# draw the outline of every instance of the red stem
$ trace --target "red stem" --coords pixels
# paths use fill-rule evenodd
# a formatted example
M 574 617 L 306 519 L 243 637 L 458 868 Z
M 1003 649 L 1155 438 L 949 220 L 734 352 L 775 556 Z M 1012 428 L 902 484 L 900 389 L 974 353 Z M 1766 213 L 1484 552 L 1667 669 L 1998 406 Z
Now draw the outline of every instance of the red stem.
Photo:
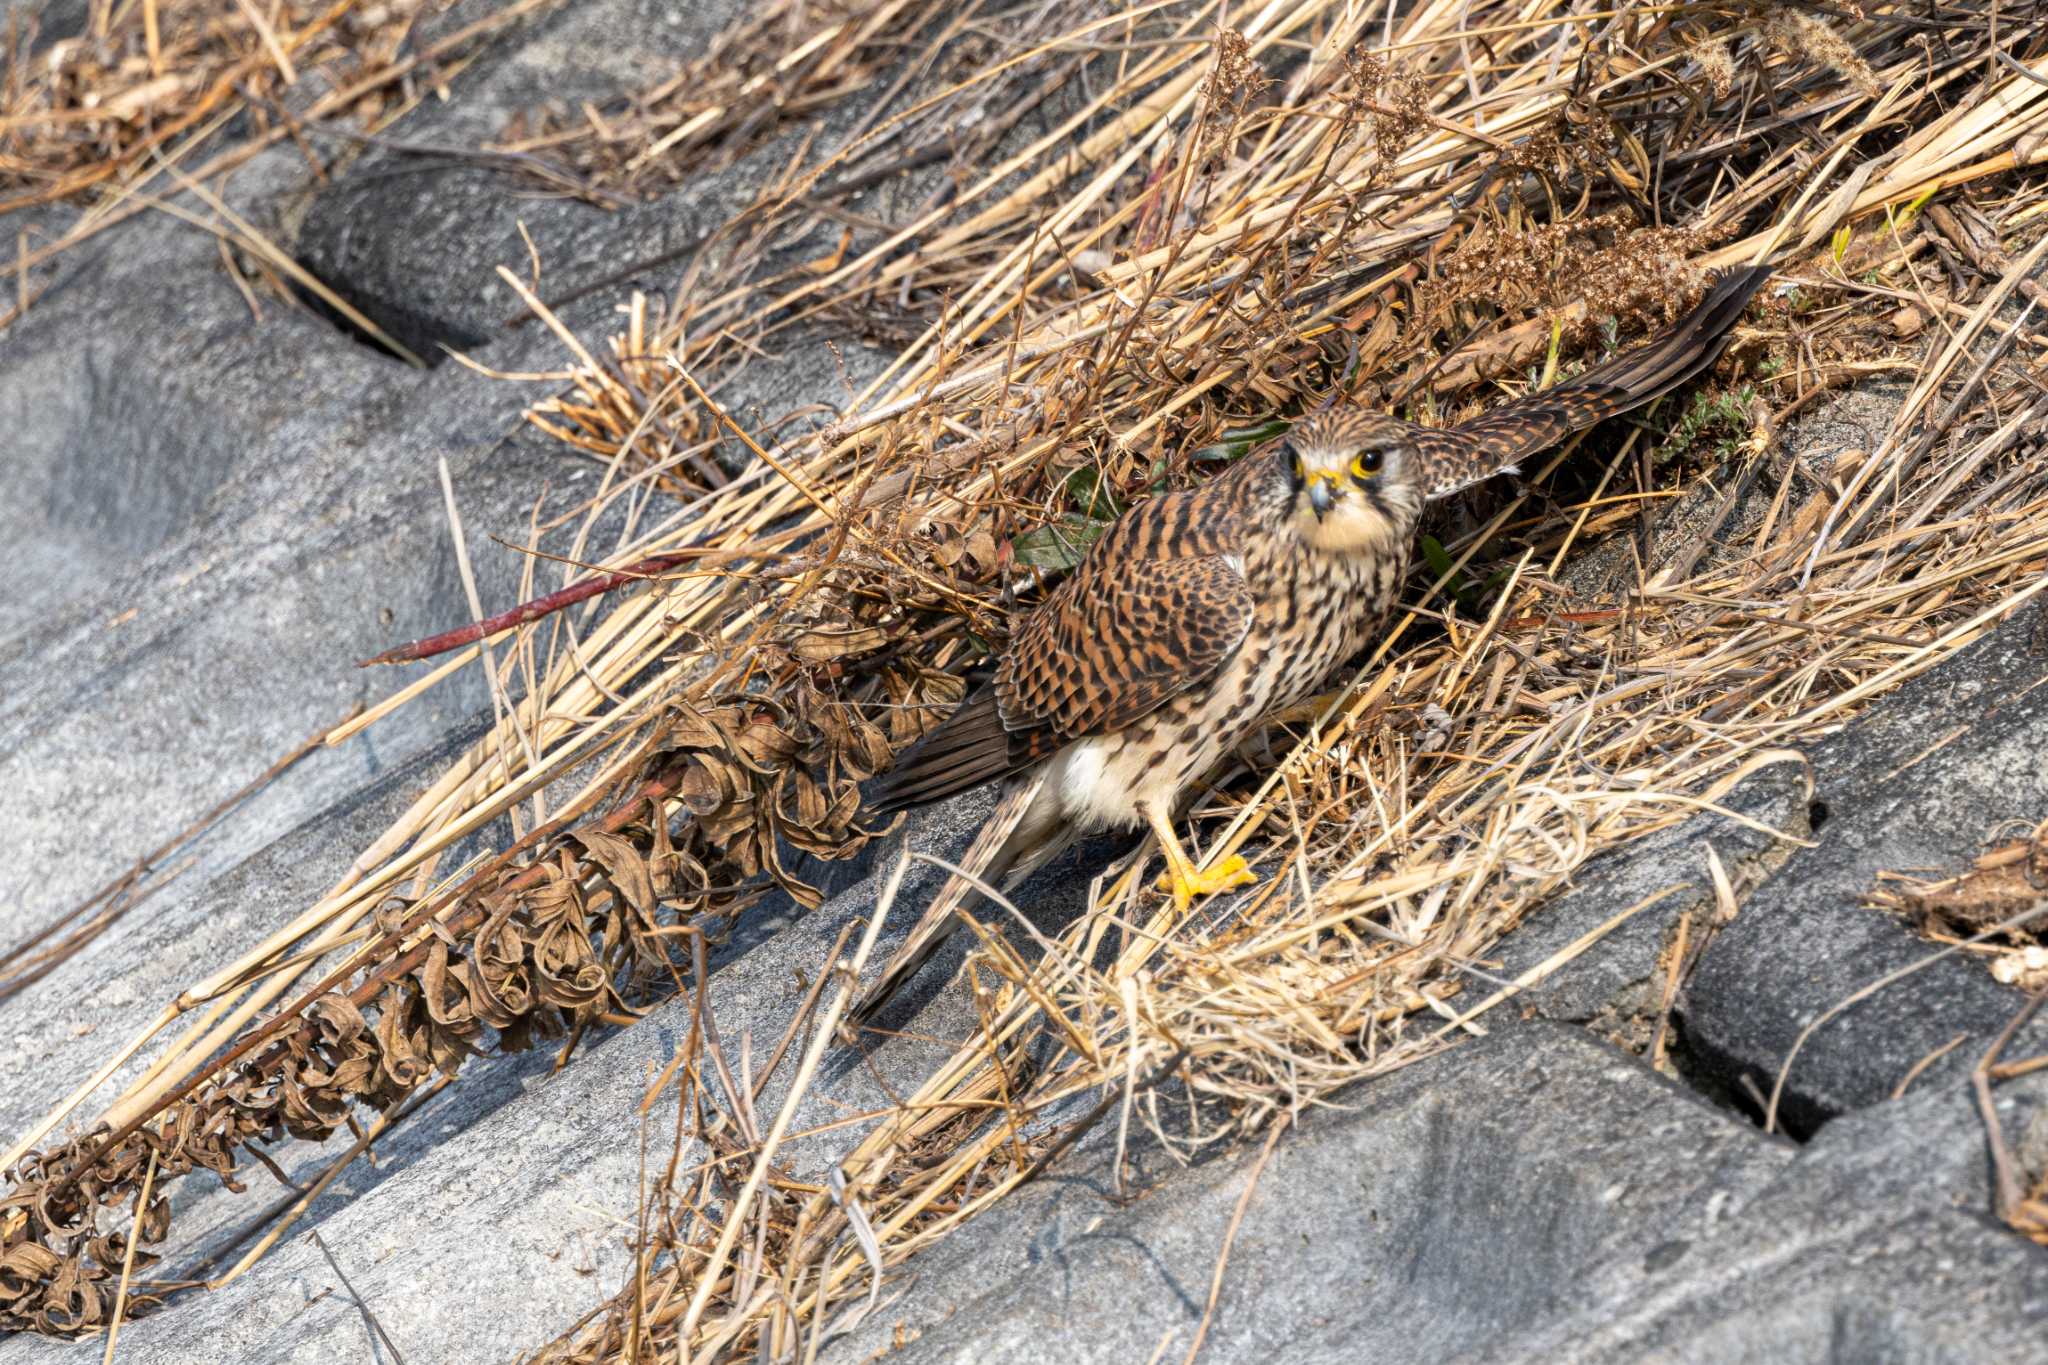
M 575 604 L 679 566 L 704 554 L 700 550 L 651 556 L 612 572 L 586 579 L 524 603 L 476 623 L 403 644 L 360 662 L 358 667 L 408 662 L 429 658 L 541 618 Z

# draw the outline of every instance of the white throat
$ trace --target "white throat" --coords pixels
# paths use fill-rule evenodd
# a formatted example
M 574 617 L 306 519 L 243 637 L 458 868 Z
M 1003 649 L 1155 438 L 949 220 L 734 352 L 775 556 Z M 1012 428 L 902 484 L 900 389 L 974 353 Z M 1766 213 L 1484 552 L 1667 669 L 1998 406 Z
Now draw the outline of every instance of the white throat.
M 1360 498 L 1349 497 L 1339 500 L 1321 519 L 1308 508 L 1298 506 L 1293 518 L 1295 530 L 1304 543 L 1324 552 L 1352 555 L 1390 554 L 1405 551 L 1403 532 L 1393 519 L 1367 506 Z

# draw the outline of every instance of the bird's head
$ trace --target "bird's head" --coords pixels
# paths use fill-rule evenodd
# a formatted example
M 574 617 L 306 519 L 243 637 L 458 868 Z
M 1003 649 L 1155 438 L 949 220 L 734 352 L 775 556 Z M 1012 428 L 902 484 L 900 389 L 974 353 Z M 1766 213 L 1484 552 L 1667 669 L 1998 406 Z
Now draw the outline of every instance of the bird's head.
M 1317 413 L 1297 424 L 1278 452 L 1289 482 L 1288 520 L 1302 538 L 1319 549 L 1344 553 L 1405 551 L 1423 505 L 1422 460 L 1405 423 L 1368 410 L 1340 408 Z

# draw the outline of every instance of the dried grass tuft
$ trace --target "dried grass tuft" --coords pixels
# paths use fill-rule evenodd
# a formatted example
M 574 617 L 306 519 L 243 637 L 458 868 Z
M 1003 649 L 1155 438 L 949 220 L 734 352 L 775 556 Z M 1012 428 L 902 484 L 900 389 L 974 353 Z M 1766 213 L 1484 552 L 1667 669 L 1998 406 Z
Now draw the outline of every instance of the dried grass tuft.
M 32 246 L 25 231 L 0 273 L 15 283 L 16 304 L 0 315 L 0 329 L 21 318 L 33 301 L 32 271 L 144 209 L 160 208 L 260 254 L 282 254 L 199 186 L 240 166 L 271 145 L 292 138 L 320 174 L 326 173 L 307 138 L 337 129 L 358 137 L 384 126 L 464 67 L 481 40 L 556 0 L 504 0 L 461 27 L 421 40 L 417 31 L 451 8 L 455 0 L 285 0 L 263 5 L 237 0 L 92 0 L 82 33 L 38 47 L 38 22 L 14 6 L 0 35 L 0 215 L 69 201 L 85 209 L 55 238 Z M 382 340 L 379 330 L 288 259 L 276 264 Z M 233 225 L 232 233 L 173 204 L 177 189 L 189 190 Z
M 1867 901 L 1873 907 L 1907 915 L 1925 937 L 1969 953 L 1986 962 L 1995 980 L 2029 991 L 2048 989 L 2048 947 L 2042 944 L 2039 925 L 2026 917 L 2029 912 L 2048 905 L 2048 821 L 2021 837 L 1999 839 L 1963 873 L 1935 880 L 1899 873 L 1883 873 Z M 1930 746 L 1931 751 L 1966 734 L 1960 730 Z
M 369 126 L 410 101 L 405 88 L 376 78 L 397 65 L 417 25 L 449 7 L 450 0 L 405 0 L 368 6 L 352 3 L 291 3 L 260 7 L 243 0 L 187 0 L 177 3 L 99 1 L 91 6 L 84 31 L 35 50 L 37 27 L 16 9 L 6 51 L 6 115 L 0 121 L 0 213 L 63 200 L 126 181 L 154 157 L 174 155 L 187 137 L 219 116 L 257 108 L 260 123 L 270 122 L 270 109 L 309 77 L 321 89 L 361 88 L 342 110 Z
M 958 25 L 943 23 L 958 7 L 931 0 L 777 0 L 758 7 L 672 76 L 601 106 L 546 103 L 519 113 L 491 149 L 548 165 L 556 173 L 540 177 L 543 186 L 578 185 L 584 195 L 606 203 L 613 194 L 644 196 L 669 191 L 698 173 L 731 164 L 787 124 L 807 117 L 883 79 L 915 38 L 941 29 L 948 62 L 964 66 L 993 60 L 992 44 L 978 35 L 961 38 Z

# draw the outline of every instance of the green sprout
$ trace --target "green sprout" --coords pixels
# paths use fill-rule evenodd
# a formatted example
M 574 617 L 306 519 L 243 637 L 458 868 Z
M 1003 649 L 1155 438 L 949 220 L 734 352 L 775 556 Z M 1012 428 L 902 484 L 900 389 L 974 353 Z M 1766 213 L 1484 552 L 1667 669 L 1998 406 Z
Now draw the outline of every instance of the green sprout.
M 1424 535 L 1420 539 L 1420 546 L 1424 559 L 1435 578 L 1443 583 L 1443 589 L 1460 612 L 1476 619 L 1484 619 L 1488 601 L 1506 581 L 1509 572 L 1504 568 L 1497 570 L 1480 583 L 1467 577 L 1463 570 L 1455 569 L 1453 559 L 1443 545 L 1434 536 Z

